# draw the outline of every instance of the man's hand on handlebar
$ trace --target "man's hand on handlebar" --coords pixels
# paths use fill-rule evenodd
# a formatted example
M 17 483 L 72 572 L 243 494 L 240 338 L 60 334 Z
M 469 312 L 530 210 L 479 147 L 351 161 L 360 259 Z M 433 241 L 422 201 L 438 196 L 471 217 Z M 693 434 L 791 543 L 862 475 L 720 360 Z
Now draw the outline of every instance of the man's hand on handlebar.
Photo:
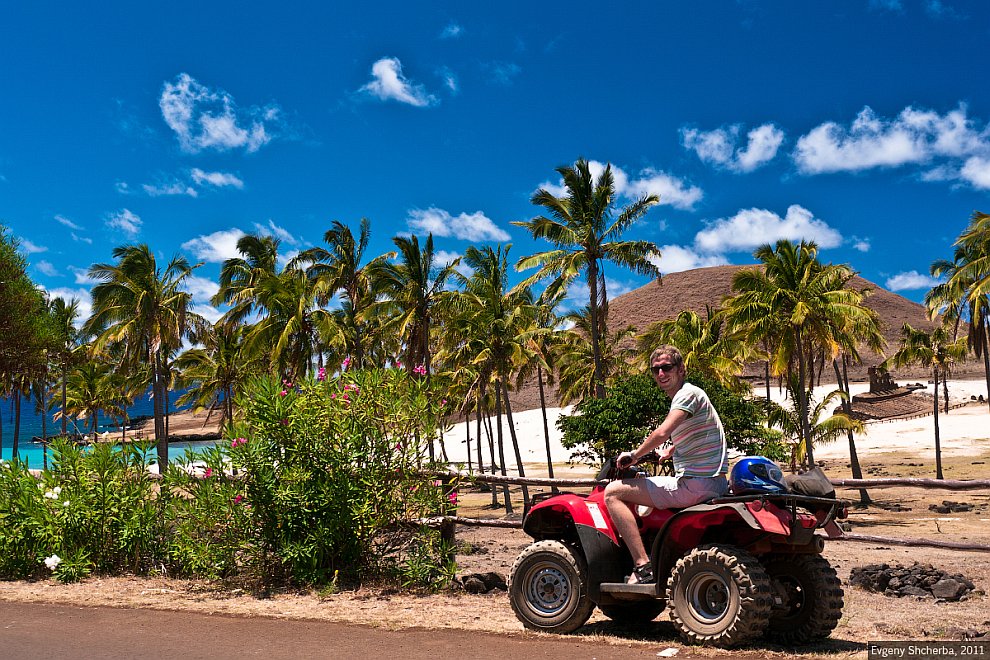
M 619 455 L 616 460 L 616 464 L 619 469 L 624 469 L 631 466 L 631 465 L 646 462 L 656 462 L 658 458 L 656 451 L 651 451 L 637 460 L 636 461 L 634 452 L 624 452 Z

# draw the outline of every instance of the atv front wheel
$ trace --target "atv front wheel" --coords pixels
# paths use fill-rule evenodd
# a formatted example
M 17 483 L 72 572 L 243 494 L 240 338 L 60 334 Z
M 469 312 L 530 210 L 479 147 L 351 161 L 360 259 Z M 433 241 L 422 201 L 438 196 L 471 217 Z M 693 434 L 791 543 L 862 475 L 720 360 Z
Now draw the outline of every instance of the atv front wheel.
M 667 607 L 664 600 L 641 600 L 624 603 L 614 603 L 606 605 L 599 605 L 599 609 L 609 618 L 619 624 L 627 625 L 644 624 L 654 620 Z
M 559 541 L 547 540 L 533 543 L 521 553 L 512 566 L 509 579 L 509 595 L 512 608 L 526 628 L 552 633 L 569 633 L 579 628 L 588 620 L 595 606 L 588 596 L 587 573 L 584 558 L 570 547 Z
M 690 643 L 709 644 L 722 647 L 732 647 L 761 636 L 768 625 L 771 607 L 771 582 L 763 567 L 755 557 L 737 547 L 726 545 L 704 545 L 690 552 L 677 562 L 667 583 L 667 597 L 671 607 L 670 617 L 683 639 Z
M 767 631 L 767 637 L 784 644 L 803 644 L 827 637 L 837 625 L 842 613 L 844 595 L 839 578 L 827 560 L 819 555 L 797 555 L 775 554 L 766 557 L 763 563 L 777 593 L 783 600 L 784 610 L 776 610 L 772 613 Z

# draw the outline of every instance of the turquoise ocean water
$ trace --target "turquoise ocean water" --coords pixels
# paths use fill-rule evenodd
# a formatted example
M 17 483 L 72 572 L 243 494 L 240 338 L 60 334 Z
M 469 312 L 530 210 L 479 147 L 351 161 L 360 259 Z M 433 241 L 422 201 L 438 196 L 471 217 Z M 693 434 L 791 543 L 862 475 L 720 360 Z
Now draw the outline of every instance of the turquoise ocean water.
M 42 447 L 40 443 L 32 443 L 32 437 L 42 437 L 42 415 L 36 411 L 33 402 L 28 399 L 22 399 L 19 439 L 19 456 L 23 459 L 29 460 L 31 468 L 42 468 Z M 12 400 L 8 398 L 0 398 L 0 423 L 2 423 L 2 448 L 0 458 L 9 460 L 11 456 L 14 432 L 14 413 Z M 153 402 L 149 396 L 140 396 L 127 410 L 129 417 L 151 416 L 153 412 Z M 81 420 L 74 425 L 73 420 L 68 420 L 67 432 L 91 433 L 90 420 Z M 101 421 L 99 432 L 108 431 L 113 435 L 121 433 L 110 418 L 101 415 Z M 55 422 L 50 412 L 47 422 L 47 435 L 51 436 L 61 432 L 61 421 Z M 170 450 L 170 456 L 181 456 L 187 443 L 171 443 L 169 447 L 184 447 Z M 173 392 L 169 399 L 174 402 L 182 392 Z M 170 404 L 170 411 L 174 412 L 184 409 Z M 192 443 L 199 447 L 203 443 Z

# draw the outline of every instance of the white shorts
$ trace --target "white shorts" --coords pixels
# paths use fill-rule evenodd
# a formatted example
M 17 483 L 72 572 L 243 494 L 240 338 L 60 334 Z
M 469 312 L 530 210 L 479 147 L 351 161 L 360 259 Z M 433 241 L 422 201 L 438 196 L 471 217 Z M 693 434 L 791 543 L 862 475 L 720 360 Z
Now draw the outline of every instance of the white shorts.
M 728 483 L 725 476 L 709 477 L 681 477 L 657 476 L 647 478 L 647 488 L 655 507 L 659 509 L 680 508 L 689 507 L 722 495 L 728 490 Z

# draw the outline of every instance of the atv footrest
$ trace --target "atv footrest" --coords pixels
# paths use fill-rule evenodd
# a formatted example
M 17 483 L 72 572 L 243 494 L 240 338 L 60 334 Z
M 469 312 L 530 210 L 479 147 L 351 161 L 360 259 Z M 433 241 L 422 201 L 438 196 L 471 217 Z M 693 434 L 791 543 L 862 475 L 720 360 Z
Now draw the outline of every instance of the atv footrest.
M 635 594 L 654 597 L 659 596 L 658 583 L 644 584 L 610 583 L 600 583 L 600 591 L 604 593 L 613 593 Z

